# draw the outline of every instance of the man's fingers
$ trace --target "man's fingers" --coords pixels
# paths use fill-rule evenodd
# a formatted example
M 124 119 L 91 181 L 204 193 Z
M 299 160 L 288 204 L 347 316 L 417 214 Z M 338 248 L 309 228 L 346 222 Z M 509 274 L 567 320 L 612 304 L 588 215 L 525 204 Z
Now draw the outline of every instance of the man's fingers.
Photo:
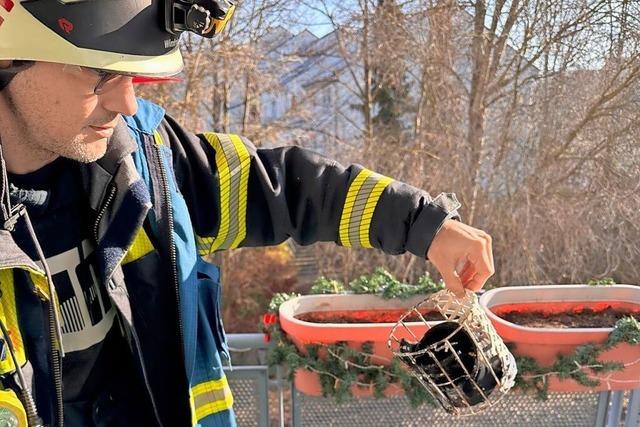
M 450 290 L 459 298 L 465 297 L 465 291 L 460 278 L 452 267 L 450 267 L 445 271 L 441 271 L 441 274 L 445 283 L 446 287 Z
M 467 260 L 466 259 L 461 270 L 457 269 L 460 280 L 463 286 L 466 287 L 467 283 L 473 279 L 476 274 L 475 267 L 472 263 Z
M 493 261 L 493 240 L 490 235 L 487 234 L 487 254 L 489 254 L 489 266 L 492 277 L 495 274 L 496 270 L 496 266 Z
M 479 290 L 495 272 L 494 260 L 492 250 L 492 238 L 483 231 L 452 220 L 447 219 L 433 240 L 427 254 L 428 259 L 436 266 L 449 289 L 459 295 L 463 295 L 465 288 L 475 291 Z M 455 260 L 458 264 L 452 267 Z
M 490 235 L 485 233 L 484 232 L 485 237 L 484 235 L 486 246 L 486 250 L 488 255 L 491 277 L 495 272 L 495 267 L 493 254 L 492 247 L 492 239 Z
M 472 280 L 466 283 L 465 284 L 466 289 L 468 289 L 474 292 L 476 292 L 480 290 L 484 285 L 486 281 L 486 279 L 483 280 L 479 278 L 480 277 L 476 275 Z
M 480 239 L 478 244 L 475 246 L 473 254 L 469 254 L 469 260 L 474 264 L 478 277 L 483 283 L 494 274 L 494 267 L 491 252 L 487 245 L 487 241 L 484 239 Z

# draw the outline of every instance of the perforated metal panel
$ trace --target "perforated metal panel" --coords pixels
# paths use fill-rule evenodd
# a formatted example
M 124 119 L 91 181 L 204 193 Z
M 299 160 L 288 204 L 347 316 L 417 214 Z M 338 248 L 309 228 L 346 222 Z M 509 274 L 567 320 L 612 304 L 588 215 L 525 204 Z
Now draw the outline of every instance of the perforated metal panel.
M 640 389 L 633 392 L 571 393 L 551 394 L 549 401 L 539 401 L 533 397 L 511 392 L 494 407 L 478 415 L 462 418 L 455 418 L 441 410 L 426 405 L 417 410 L 412 409 L 403 397 L 378 399 L 372 398 L 358 399 L 339 405 L 331 399 L 309 397 L 294 393 L 285 392 L 283 409 L 279 408 L 278 392 L 283 385 L 280 381 L 272 382 L 271 398 L 268 388 L 269 379 L 267 366 L 262 365 L 264 358 L 250 359 L 245 357 L 247 365 L 234 365 L 233 371 L 225 370 L 234 395 L 234 406 L 239 427 L 291 426 L 318 427 L 344 426 L 389 427 L 422 426 L 435 427 L 486 427 L 640 427 Z M 247 356 L 246 351 L 258 352 L 267 349 L 261 334 L 231 334 L 229 342 L 234 345 L 234 352 Z M 277 379 L 283 378 L 279 368 L 274 372 Z M 271 421 L 268 415 L 271 409 Z M 289 403 L 288 396 L 293 397 Z
M 351 427 L 362 426 L 370 427 L 375 426 L 410 426 L 449 427 L 453 426 L 496 427 L 589 427 L 595 424 L 597 411 L 598 393 L 566 393 L 551 394 L 548 401 L 540 401 L 531 396 L 514 393 L 508 395 L 493 407 L 480 414 L 469 417 L 454 418 L 443 410 L 426 405 L 417 410 L 412 409 L 405 398 L 400 397 L 379 399 L 371 398 L 356 399 L 339 405 L 330 399 L 304 396 L 296 393 L 296 425 L 307 427 L 347 426 Z
M 236 415 L 238 427 L 265 427 L 269 425 L 268 418 L 267 368 L 258 366 L 252 367 L 246 367 L 234 367 L 233 371 L 225 371 L 234 397 L 234 408 Z

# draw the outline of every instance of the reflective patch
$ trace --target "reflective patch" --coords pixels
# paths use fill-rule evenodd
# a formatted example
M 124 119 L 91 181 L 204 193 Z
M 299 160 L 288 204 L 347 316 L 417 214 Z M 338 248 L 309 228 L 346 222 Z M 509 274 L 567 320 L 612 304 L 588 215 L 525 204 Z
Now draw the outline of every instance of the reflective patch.
M 154 141 L 156 145 L 161 146 L 165 144 L 161 135 L 158 131 L 154 131 Z
M 131 246 L 127 252 L 122 262 L 122 266 L 123 265 L 133 262 L 143 257 L 149 253 L 153 251 L 154 248 L 149 238 L 144 229 L 145 228 L 140 228 Z
M 368 248 L 372 247 L 369 236 L 370 226 L 375 209 L 383 191 L 393 180 L 389 178 L 366 169 L 363 169 L 356 177 L 350 186 L 345 201 L 341 218 L 339 231 L 340 237 L 340 242 L 343 246 L 350 247 L 358 246 Z
M 239 136 L 233 135 L 210 133 L 205 133 L 204 136 L 216 152 L 215 159 L 219 177 L 220 193 L 220 204 L 219 208 L 220 218 L 218 233 L 216 237 L 206 237 L 196 236 L 196 241 L 199 253 L 202 256 L 210 254 L 218 250 L 234 248 L 239 246 L 246 236 L 246 217 L 249 173 L 250 169 L 250 154 Z
M 226 378 L 224 375 L 220 380 L 213 380 L 198 384 L 191 389 L 191 394 L 193 401 L 193 406 L 195 410 L 196 419 L 199 421 L 212 414 L 231 409 L 233 405 L 233 397 Z
M 16 359 L 21 366 L 26 363 L 26 356 L 22 337 L 20 332 L 17 314 L 13 273 L 11 269 L 0 270 L 0 289 L 1 293 L 0 300 L 0 318 L 7 330 L 15 351 Z M 7 347 L 2 349 L 2 355 L 4 359 L 0 360 L 0 374 L 3 374 L 16 371 L 15 365 Z M 4 344 L 4 336 L 0 334 Z

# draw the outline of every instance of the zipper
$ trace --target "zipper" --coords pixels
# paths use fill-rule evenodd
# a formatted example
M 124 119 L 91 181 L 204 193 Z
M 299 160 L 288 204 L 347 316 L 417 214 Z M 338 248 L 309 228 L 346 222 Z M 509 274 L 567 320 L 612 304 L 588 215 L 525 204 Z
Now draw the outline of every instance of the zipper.
M 175 292 L 179 341 L 179 351 L 182 359 L 185 360 L 184 347 L 184 338 L 183 327 L 180 309 L 180 300 L 177 270 L 177 256 L 174 238 L 173 214 L 170 195 L 170 190 L 167 175 L 162 158 L 161 147 L 154 143 L 154 147 L 157 156 L 161 178 L 163 191 L 163 197 L 167 211 L 167 219 L 169 223 L 168 237 L 169 249 L 169 254 L 171 266 L 171 277 Z M 115 185 L 111 185 L 108 197 L 98 213 L 94 227 L 94 237 L 98 242 L 98 226 L 108 207 L 114 198 L 116 191 Z M 140 342 L 136 331 L 132 323 L 129 327 L 140 356 L 138 358 L 140 361 L 144 380 L 147 390 L 151 391 L 151 387 L 149 383 L 144 362 L 142 355 Z M 156 417 L 160 420 L 158 408 L 151 394 L 151 401 Z
M 49 334 L 51 349 L 50 357 L 53 369 L 53 376 L 56 402 L 57 404 L 58 426 L 62 427 L 64 424 L 62 387 L 62 366 L 61 362 L 60 351 L 53 346 L 57 341 L 57 330 L 53 312 L 56 309 L 50 298 L 49 305 Z
M 22 206 L 19 211 L 19 215 L 24 217 L 25 223 L 39 258 L 43 266 L 50 295 L 47 303 L 48 309 L 49 343 L 51 350 L 49 354 L 49 359 L 52 370 L 54 386 L 54 392 L 56 404 L 57 426 L 63 427 L 64 423 L 62 384 L 62 358 L 64 354 L 61 329 L 57 304 L 58 302 L 54 283 L 45 257 L 26 209 Z
M 148 379 L 147 370 L 143 359 L 141 355 L 142 353 L 142 347 L 136 330 L 132 323 L 128 322 L 124 316 L 120 313 L 125 324 L 130 330 L 133 340 L 137 350 L 140 355 L 138 358 L 141 368 L 143 380 L 150 395 L 150 400 L 157 419 L 160 420 L 160 418 L 156 403 L 151 393 L 151 386 Z M 98 242 L 99 236 L 98 231 L 99 225 L 109 206 L 115 197 L 116 189 L 115 185 L 111 183 L 108 196 L 100 209 L 95 222 L 93 231 L 94 231 L 95 242 Z M 116 289 L 111 286 L 112 278 L 108 277 L 104 285 L 112 290 Z
M 110 184 L 109 194 L 101 209 L 100 209 L 94 225 L 94 233 L 95 241 L 98 242 L 98 230 L 99 224 L 107 209 L 115 196 L 116 191 L 116 187 L 114 184 Z
M 173 214 L 168 180 L 160 145 L 154 144 L 159 165 L 163 189 L 163 197 L 165 202 L 165 206 L 167 210 L 167 219 L 169 228 L 168 232 L 169 234 L 168 238 L 171 274 L 175 292 L 177 315 L 178 331 L 180 346 L 180 353 L 183 361 L 185 360 L 184 347 L 184 340 L 183 325 L 181 316 L 180 303 L 179 287 L 177 269 L 177 257 L 174 239 L 174 231 Z

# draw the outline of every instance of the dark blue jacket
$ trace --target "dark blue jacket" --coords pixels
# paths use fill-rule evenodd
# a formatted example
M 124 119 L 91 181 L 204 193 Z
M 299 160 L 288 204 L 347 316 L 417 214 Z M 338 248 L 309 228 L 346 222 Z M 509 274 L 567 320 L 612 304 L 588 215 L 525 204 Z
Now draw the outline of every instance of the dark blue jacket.
M 221 365 L 228 353 L 220 311 L 219 269 L 203 259 L 216 251 L 244 246 L 276 245 L 290 238 L 302 244 L 328 240 L 344 246 L 374 247 L 391 254 L 410 252 L 424 259 L 431 242 L 444 220 L 456 214 L 459 204 L 453 195 L 443 194 L 434 199 L 423 191 L 355 165 L 346 168 L 315 153 L 296 147 L 257 149 L 241 136 L 207 133 L 196 135 L 182 128 L 158 106 L 140 99 L 136 116 L 123 118 L 110 141 L 107 154 L 99 161 L 83 166 L 83 181 L 95 219 L 93 229 L 99 273 L 125 324 L 129 342 L 145 381 L 160 426 L 234 426 L 233 399 Z M 52 306 L 42 270 L 17 247 L 8 232 L 0 231 L 0 288 L 13 296 L 15 268 L 27 272 L 33 285 L 29 291 L 42 304 Z M 49 373 L 34 390 L 41 415 L 53 425 L 59 410 L 54 391 L 58 386 L 52 374 L 57 369 L 46 356 L 57 347 L 45 331 L 37 331 L 42 338 L 35 349 L 27 349 L 35 364 Z M 13 329 L 19 355 L 25 354 L 17 319 L 28 317 L 34 308 L 19 303 L 16 316 L 4 315 L 5 322 Z M 0 374 L 12 371 L 13 364 L 0 361 Z M 22 321 L 23 328 L 33 328 L 43 323 Z M 3 313 L 12 312 L 3 297 Z

